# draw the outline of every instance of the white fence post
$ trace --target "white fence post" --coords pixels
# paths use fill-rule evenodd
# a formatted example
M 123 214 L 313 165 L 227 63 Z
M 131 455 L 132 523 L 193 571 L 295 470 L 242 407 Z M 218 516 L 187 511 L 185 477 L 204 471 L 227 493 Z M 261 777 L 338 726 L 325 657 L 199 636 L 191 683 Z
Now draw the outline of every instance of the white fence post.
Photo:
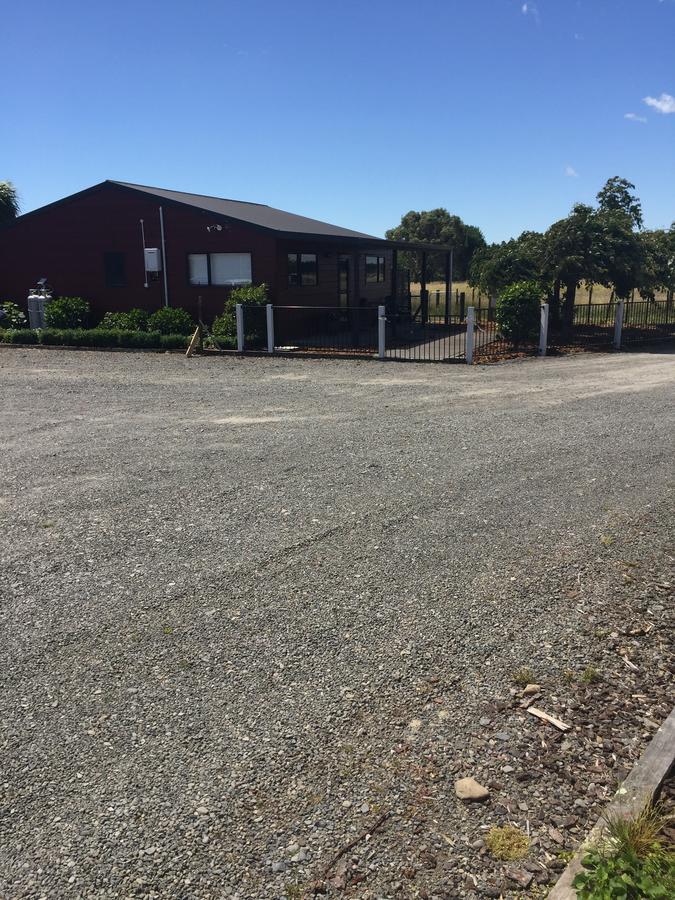
M 383 304 L 378 307 L 378 355 L 380 359 L 385 359 L 386 355 L 386 308 Z
M 474 336 L 475 332 L 474 328 L 475 320 L 475 311 L 473 305 L 468 308 L 466 319 L 467 324 L 465 348 L 466 363 L 470 365 L 473 363 L 474 343 Z
M 539 356 L 545 356 L 547 352 L 548 329 L 549 313 L 549 303 L 541 303 L 540 322 Z
M 267 348 L 269 353 L 274 353 L 275 345 L 273 304 L 266 304 L 266 311 L 267 335 Z
M 616 305 L 614 335 L 613 345 L 616 350 L 620 350 L 621 346 L 622 333 L 624 314 L 624 300 L 619 300 Z
M 237 348 L 240 353 L 244 353 L 244 322 L 243 305 L 237 302 L 235 310 L 236 314 Z

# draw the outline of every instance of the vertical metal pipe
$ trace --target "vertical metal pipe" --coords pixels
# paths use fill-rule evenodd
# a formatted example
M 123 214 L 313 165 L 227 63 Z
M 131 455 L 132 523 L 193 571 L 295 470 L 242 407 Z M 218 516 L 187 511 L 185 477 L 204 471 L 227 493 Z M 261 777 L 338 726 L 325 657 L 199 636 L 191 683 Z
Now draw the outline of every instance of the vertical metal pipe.
M 166 259 L 165 236 L 163 209 L 160 205 L 159 210 L 162 251 L 163 280 L 164 282 L 164 302 L 165 308 L 169 306 L 168 280 Z
M 145 244 L 144 221 L 141 217 L 140 222 L 142 237 L 143 256 L 144 278 L 144 288 L 148 289 L 147 270 L 145 256 L 146 242 Z

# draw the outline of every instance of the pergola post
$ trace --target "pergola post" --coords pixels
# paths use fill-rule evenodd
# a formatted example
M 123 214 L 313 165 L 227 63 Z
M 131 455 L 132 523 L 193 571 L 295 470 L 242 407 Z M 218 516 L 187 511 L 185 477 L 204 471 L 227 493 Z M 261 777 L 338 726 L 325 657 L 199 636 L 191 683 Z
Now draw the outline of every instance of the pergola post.
M 392 299 L 391 308 L 392 313 L 398 311 L 398 253 L 397 249 L 393 249 L 392 254 L 391 287 L 391 295 Z

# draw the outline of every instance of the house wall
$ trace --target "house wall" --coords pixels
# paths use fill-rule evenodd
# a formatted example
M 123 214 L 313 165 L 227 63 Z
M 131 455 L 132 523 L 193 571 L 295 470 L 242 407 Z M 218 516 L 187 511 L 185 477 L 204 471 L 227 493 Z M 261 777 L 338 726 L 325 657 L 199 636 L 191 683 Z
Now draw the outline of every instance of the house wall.
M 0 231 L 0 299 L 11 299 L 25 307 L 28 291 L 44 276 L 56 294 L 86 297 L 97 317 L 109 310 L 127 310 L 137 306 L 154 312 L 164 304 L 163 276 L 144 287 L 144 262 L 139 219 L 144 219 L 146 247 L 161 247 L 159 202 L 155 199 L 106 184 L 97 191 L 70 198 L 19 220 L 13 225 Z M 201 294 L 204 318 L 208 321 L 221 312 L 229 289 L 221 286 L 191 286 L 188 282 L 187 254 L 191 252 L 250 252 L 252 256 L 252 276 L 255 283 L 268 282 L 273 292 L 276 286 L 276 238 L 262 231 L 236 223 L 227 223 L 212 214 L 163 202 L 170 306 L 183 306 L 196 316 Z M 104 273 L 104 254 L 108 250 L 126 254 L 126 287 L 106 287 Z M 224 230 L 207 232 L 206 225 L 220 221 Z
M 107 183 L 96 189 L 66 199 L 20 219 L 15 224 L 0 230 L 0 299 L 11 299 L 25 307 L 28 292 L 44 276 L 57 295 L 83 296 L 90 302 L 95 319 L 107 312 L 139 307 L 152 311 L 164 306 L 164 275 L 144 286 L 145 275 L 140 220 L 144 221 L 146 247 L 161 247 L 159 200 Z M 196 318 L 200 295 L 204 320 L 209 322 L 220 313 L 230 289 L 222 286 L 191 286 L 188 281 L 187 253 L 210 252 L 251 252 L 253 283 L 268 283 L 271 302 L 279 305 L 336 306 L 338 302 L 338 255 L 345 252 L 351 256 L 350 305 L 378 305 L 391 293 L 392 251 L 379 248 L 357 250 L 333 241 L 279 239 L 272 233 L 220 218 L 213 214 L 164 201 L 163 205 L 170 306 L 184 307 Z M 318 259 L 318 285 L 314 287 L 292 287 L 288 286 L 287 252 L 316 252 Z M 107 287 L 105 282 L 104 253 L 112 251 L 125 253 L 126 287 Z M 385 282 L 373 285 L 365 282 L 365 255 L 385 255 Z M 221 223 L 222 231 L 207 231 L 207 225 Z
M 343 254 L 351 256 L 350 281 L 350 304 L 354 306 L 365 305 L 379 305 L 391 292 L 391 270 L 393 255 L 391 250 L 383 250 L 375 245 L 371 250 L 363 249 L 355 250 L 348 246 L 342 246 L 338 243 L 328 243 L 284 239 L 278 241 L 278 283 L 273 302 L 279 305 L 338 306 L 338 257 Z M 287 257 L 288 252 L 316 253 L 318 258 L 318 284 L 314 286 L 288 286 Z M 385 256 L 385 282 L 372 284 L 365 283 L 365 255 Z

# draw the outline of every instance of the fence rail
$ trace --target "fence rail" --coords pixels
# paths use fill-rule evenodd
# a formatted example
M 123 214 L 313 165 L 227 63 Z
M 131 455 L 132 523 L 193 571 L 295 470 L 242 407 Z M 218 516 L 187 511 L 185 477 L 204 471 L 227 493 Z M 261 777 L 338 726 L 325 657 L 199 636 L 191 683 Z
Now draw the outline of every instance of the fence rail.
M 627 303 L 624 312 L 622 338 L 622 346 L 629 346 L 666 340 L 675 339 L 675 303 L 671 300 L 664 301 L 636 301 Z
M 548 304 L 542 304 L 540 321 L 526 338 L 516 340 L 499 327 L 492 307 L 468 307 L 467 311 L 434 313 L 422 296 L 419 305 L 401 309 L 369 306 L 359 307 L 328 307 L 237 305 L 237 345 L 240 352 L 265 350 L 271 353 L 323 353 L 415 361 L 452 362 L 486 361 L 514 356 L 544 354 L 550 350 L 563 351 L 572 347 L 605 349 L 627 347 L 657 341 L 675 339 L 675 305 L 672 300 L 613 302 L 574 307 L 571 322 L 550 322 Z
M 274 352 L 318 352 L 342 354 L 363 354 L 372 355 L 378 352 L 378 307 L 365 307 L 361 308 L 284 306 L 273 307 L 274 335 Z
M 447 362 L 464 359 L 466 350 L 466 322 L 458 316 L 426 316 L 426 322 L 402 312 L 386 315 L 386 358 L 403 360 Z

